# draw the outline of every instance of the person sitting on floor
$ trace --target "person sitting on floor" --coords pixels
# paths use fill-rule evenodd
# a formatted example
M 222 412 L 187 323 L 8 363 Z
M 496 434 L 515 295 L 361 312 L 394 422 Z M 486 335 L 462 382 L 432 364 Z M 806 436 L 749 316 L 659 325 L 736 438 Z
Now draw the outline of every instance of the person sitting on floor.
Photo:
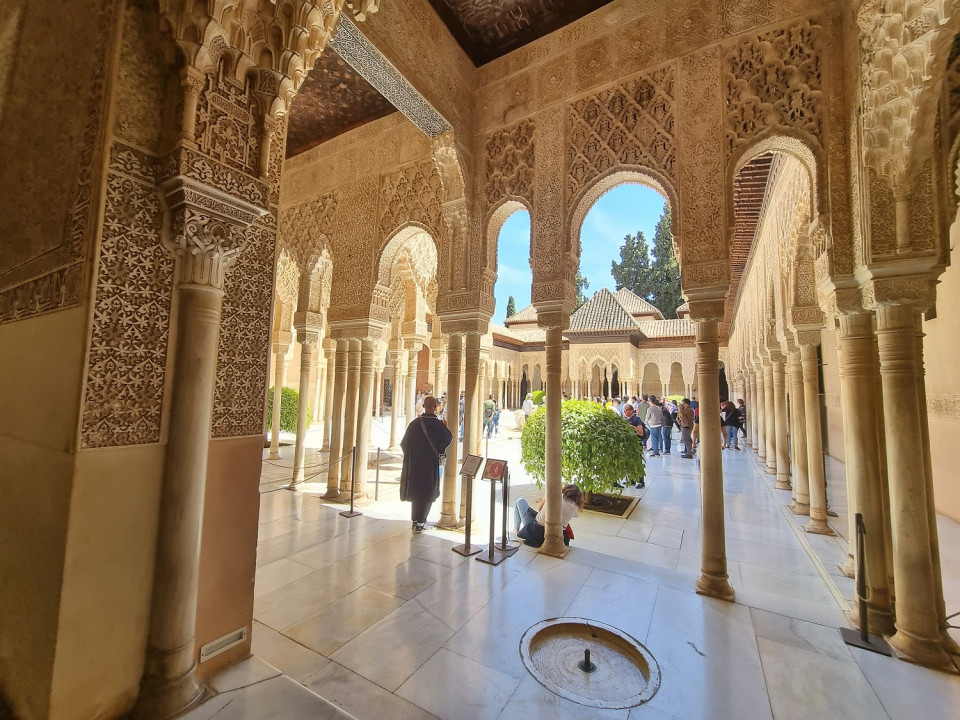
M 544 497 L 536 503 L 536 507 L 531 507 L 526 499 L 521 497 L 516 501 L 514 510 L 515 528 L 516 534 L 528 545 L 535 547 L 541 547 L 545 539 L 545 520 Z M 568 546 L 573 533 L 569 529 L 570 520 L 578 516 L 583 508 L 585 497 L 581 490 L 575 485 L 569 484 L 562 487 L 561 523 L 564 530 L 564 544 Z

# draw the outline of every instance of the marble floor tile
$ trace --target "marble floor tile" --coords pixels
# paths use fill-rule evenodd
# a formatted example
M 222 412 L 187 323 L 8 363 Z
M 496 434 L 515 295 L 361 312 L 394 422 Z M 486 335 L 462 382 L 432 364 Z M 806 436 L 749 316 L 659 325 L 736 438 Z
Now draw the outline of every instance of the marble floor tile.
M 772 717 L 749 610 L 742 606 L 662 587 L 657 598 L 649 633 L 644 643 L 659 663 L 662 674 L 661 688 L 648 705 L 683 718 L 719 718 L 759 720 Z
M 792 598 L 809 602 L 827 605 L 836 605 L 836 600 L 820 576 L 802 575 L 788 571 L 754 565 L 744 562 L 740 562 L 740 570 L 743 587 L 749 589 L 762 590 L 773 593 L 786 595 Z
M 313 720 L 350 720 L 351 716 L 336 706 L 287 677 L 279 676 L 253 685 L 221 694 L 181 716 L 179 720 L 210 720 L 215 717 L 220 720 L 297 720 L 301 718 Z
M 734 586 L 737 604 L 765 610 L 775 613 L 782 614 L 817 624 L 836 627 L 845 627 L 849 625 L 840 606 L 834 602 L 828 604 L 803 600 L 786 595 L 745 586 L 742 583 Z M 743 571 L 743 565 L 741 565 L 741 575 Z
M 518 679 L 441 648 L 408 679 L 397 691 L 398 695 L 427 710 L 442 720 L 459 720 L 464 717 L 473 720 L 492 720 L 496 719 L 518 685 Z
M 513 720 L 520 718 L 527 720 L 586 720 L 626 720 L 629 714 L 629 710 L 607 710 L 587 707 L 562 698 L 548 690 L 529 674 L 522 679 L 500 715 L 500 720 Z
M 346 567 L 335 565 L 315 572 L 287 584 L 256 599 L 254 603 L 254 618 L 275 630 L 282 630 L 353 591 L 362 584 Z
M 300 578 L 315 572 L 314 568 L 295 562 L 286 558 L 282 558 L 271 563 L 258 567 L 256 571 L 254 593 L 257 598 Z
M 359 720 L 436 720 L 436 716 L 398 696 L 335 662 L 331 662 L 307 684 L 308 688 L 353 715 Z
M 450 638 L 453 633 L 444 623 L 433 616 L 415 600 L 411 600 L 379 622 L 343 646 L 331 655 L 331 659 L 393 692 Z M 384 638 L 391 638 L 389 643 L 384 643 Z
M 219 693 L 223 693 L 252 685 L 277 676 L 281 674 L 280 670 L 261 659 L 254 656 L 244 659 L 229 666 L 210 679 L 209 683 L 210 687 Z
M 684 720 L 676 716 L 657 708 L 651 707 L 648 703 L 634 708 L 629 712 L 628 720 Z
M 403 600 L 395 596 L 368 586 L 363 586 L 344 597 L 324 607 L 302 620 L 286 628 L 282 634 L 320 654 L 328 656 L 365 630 L 391 613 L 403 604 Z
M 492 597 L 505 588 L 509 582 L 518 576 L 520 572 L 504 563 L 496 566 L 492 566 L 476 562 L 466 562 L 451 571 L 416 596 L 417 601 L 435 617 L 442 621 L 454 632 L 462 628 L 464 624 L 488 603 Z
M 852 720 L 885 720 L 888 716 L 874 691 L 854 662 L 841 660 L 760 637 L 757 641 L 771 705 L 777 720 L 805 720 L 812 717 L 841 718 Z
M 251 652 L 299 683 L 304 684 L 330 662 L 328 659 L 263 624 L 254 621 L 253 626 Z
M 576 535 L 576 546 L 597 552 L 666 568 L 675 568 L 679 550 L 645 542 L 639 542 L 626 537 L 603 535 L 582 531 Z
M 851 648 L 851 653 L 858 666 L 878 696 L 891 720 L 914 720 L 920 718 L 933 718 L 955 720 L 960 717 L 960 676 L 937 672 L 867 651 Z
M 656 525 L 652 531 L 647 542 L 665 547 L 679 550 L 684 532 L 683 530 L 666 526 Z
M 356 534 L 345 533 L 330 538 L 307 549 L 291 554 L 290 559 L 316 569 L 322 569 L 359 552 L 371 545 L 366 540 Z
M 757 638 L 763 638 L 794 647 L 823 654 L 842 661 L 851 662 L 852 657 L 837 627 L 820 625 L 784 615 L 774 613 L 756 608 L 751 608 L 751 614 Z
M 654 528 L 653 524 L 631 520 L 624 522 L 617 534 L 619 536 L 629 538 L 641 542 L 646 542 Z
M 417 556 L 387 571 L 369 582 L 367 586 L 406 600 L 411 599 L 445 575 L 450 572 L 450 568 L 424 560 L 421 556 Z M 450 554 L 456 556 L 455 552 Z
M 646 636 L 649 630 L 657 593 L 657 586 L 639 581 L 634 581 L 638 585 L 642 583 L 643 589 L 638 592 L 623 595 L 585 585 L 578 593 L 571 604 L 564 613 L 565 617 L 582 618 L 607 624 L 629 635 L 639 642 Z
M 266 522 L 260 524 L 258 530 L 258 541 L 263 541 L 292 532 L 296 530 L 300 520 L 294 517 L 286 517 Z

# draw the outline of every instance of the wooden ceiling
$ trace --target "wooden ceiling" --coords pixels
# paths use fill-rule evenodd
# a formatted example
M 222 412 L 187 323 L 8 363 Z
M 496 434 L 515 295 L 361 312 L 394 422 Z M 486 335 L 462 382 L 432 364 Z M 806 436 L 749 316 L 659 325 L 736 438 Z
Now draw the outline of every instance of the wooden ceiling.
M 396 108 L 328 46 L 317 60 L 313 68 L 292 102 L 287 136 L 286 157 L 292 157 L 352 129 L 395 112 Z
M 775 164 L 775 154 L 767 153 L 752 160 L 739 171 L 734 182 L 734 205 L 735 223 L 734 234 L 730 254 L 730 288 L 725 301 L 725 311 L 720 330 L 722 338 L 727 336 L 739 290 L 739 286 L 748 261 L 763 209 L 769 183 Z
M 432 6 L 460 45 L 476 66 L 480 66 L 569 24 L 612 1 L 610 0 L 429 0 Z

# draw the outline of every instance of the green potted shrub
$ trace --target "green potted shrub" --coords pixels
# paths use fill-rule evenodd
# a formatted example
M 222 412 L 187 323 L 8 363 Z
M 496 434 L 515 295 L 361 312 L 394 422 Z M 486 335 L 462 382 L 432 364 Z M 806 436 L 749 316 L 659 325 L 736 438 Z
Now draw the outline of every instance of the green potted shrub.
M 299 394 L 297 390 L 292 388 L 282 387 L 281 393 L 280 431 L 294 433 L 297 431 L 297 418 L 298 412 Z M 268 394 L 266 418 L 268 429 L 272 421 L 274 389 L 271 385 Z M 309 405 L 308 407 L 308 420 L 309 418 Z
M 544 404 L 544 400 L 545 392 L 541 390 L 537 390 L 532 393 L 532 400 L 535 406 L 541 406 Z
M 577 400 L 569 400 L 561 403 L 561 471 L 564 483 L 573 483 L 586 493 L 588 502 L 592 501 L 592 495 L 614 491 L 619 495 L 619 489 L 614 487 L 614 483 L 626 479 L 643 477 L 644 471 L 644 454 L 642 445 L 633 428 L 615 412 L 596 403 Z M 541 406 L 528 418 L 521 435 L 521 465 L 542 489 L 545 475 L 545 407 Z

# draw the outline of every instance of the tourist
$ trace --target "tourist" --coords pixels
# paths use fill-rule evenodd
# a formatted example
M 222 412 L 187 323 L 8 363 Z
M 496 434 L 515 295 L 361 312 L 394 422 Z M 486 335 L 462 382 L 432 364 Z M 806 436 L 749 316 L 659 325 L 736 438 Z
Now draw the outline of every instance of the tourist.
M 663 452 L 664 455 L 670 455 L 672 442 L 672 430 L 675 422 L 675 418 L 668 401 L 665 397 L 661 407 L 662 415 L 662 428 L 661 432 L 662 436 Z
M 483 431 L 488 439 L 490 438 L 493 430 L 493 416 L 496 409 L 496 404 L 493 394 L 489 394 L 488 399 L 484 401 L 483 408 Z
M 460 391 L 458 416 L 459 424 L 459 436 L 458 441 L 462 442 L 463 438 L 464 426 L 465 398 L 465 390 Z
M 692 439 L 692 448 L 695 452 L 698 443 L 699 435 L 699 402 L 695 399 L 691 401 L 691 406 L 693 409 L 694 416 L 693 427 L 691 435 Z
M 518 536 L 528 545 L 535 547 L 541 547 L 545 539 L 545 521 L 544 498 L 538 501 L 535 507 L 531 507 L 525 498 L 520 497 L 516 502 L 514 510 L 515 530 Z M 569 527 L 570 520 L 578 516 L 584 505 L 585 497 L 581 490 L 575 485 L 569 484 L 562 487 L 561 522 L 564 532 L 564 544 L 568 546 L 573 534 Z
M 530 415 L 534 412 L 535 408 L 532 398 L 532 393 L 528 393 L 522 405 L 522 410 L 525 416 L 525 419 L 528 419 Z
M 655 396 L 651 395 L 648 399 L 648 405 L 644 422 L 650 431 L 651 437 L 651 450 L 650 454 L 655 457 L 659 457 L 661 452 L 662 436 L 662 410 L 657 404 Z
M 722 403 L 721 408 L 721 428 L 724 434 L 722 449 L 735 449 L 739 451 L 737 431 L 739 427 L 739 413 L 736 407 L 731 401 L 727 400 Z
M 746 440 L 747 435 L 746 427 L 747 419 L 747 410 L 744 399 L 737 399 L 737 407 L 740 423 L 740 432 Z
M 618 396 L 613 399 L 613 406 L 612 408 L 620 417 L 624 417 L 624 412 L 623 408 L 621 404 L 621 400 Z
M 499 422 L 501 411 L 497 403 L 495 409 L 492 419 L 493 436 L 498 436 L 498 432 Z
M 692 431 L 695 419 L 695 415 L 690 403 L 690 399 L 684 398 L 681 403 L 678 413 L 678 420 L 680 427 L 680 439 L 683 449 L 682 458 L 689 459 L 693 458 Z
M 648 432 L 647 429 L 634 410 L 633 405 L 627 403 L 624 407 L 624 418 L 633 428 L 638 437 L 639 441 L 642 445 Z M 642 474 L 639 479 L 635 481 L 627 481 L 627 484 L 633 484 L 640 488 L 645 488 L 645 478 Z
M 452 440 L 452 432 L 436 417 L 437 400 L 428 394 L 423 400 L 424 414 L 409 424 L 401 441 L 403 460 L 400 481 L 400 500 L 411 502 L 411 518 L 414 532 L 419 533 L 426 529 L 426 520 L 433 502 L 439 497 L 441 468 L 445 459 L 444 453 Z

